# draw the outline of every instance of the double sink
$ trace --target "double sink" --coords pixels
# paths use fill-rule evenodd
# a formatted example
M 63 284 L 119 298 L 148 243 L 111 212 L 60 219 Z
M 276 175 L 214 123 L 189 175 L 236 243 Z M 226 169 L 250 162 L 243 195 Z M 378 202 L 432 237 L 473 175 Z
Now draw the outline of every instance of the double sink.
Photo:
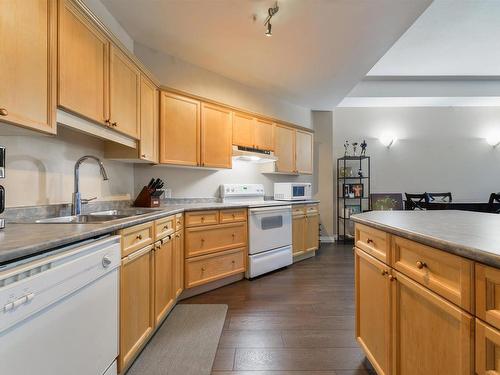
M 126 209 L 110 210 L 77 215 L 46 218 L 35 220 L 34 223 L 47 224 L 53 223 L 56 224 L 81 224 L 102 223 L 114 220 L 121 219 L 153 213 L 159 210 L 151 209 L 143 209 L 130 208 Z

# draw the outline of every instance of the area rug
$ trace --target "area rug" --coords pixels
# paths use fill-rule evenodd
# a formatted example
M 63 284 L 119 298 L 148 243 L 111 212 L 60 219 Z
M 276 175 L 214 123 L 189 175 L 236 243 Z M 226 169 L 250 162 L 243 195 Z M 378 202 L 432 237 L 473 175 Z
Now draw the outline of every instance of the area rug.
M 210 375 L 224 323 L 228 307 L 222 304 L 181 304 L 176 306 L 131 367 L 126 375 Z

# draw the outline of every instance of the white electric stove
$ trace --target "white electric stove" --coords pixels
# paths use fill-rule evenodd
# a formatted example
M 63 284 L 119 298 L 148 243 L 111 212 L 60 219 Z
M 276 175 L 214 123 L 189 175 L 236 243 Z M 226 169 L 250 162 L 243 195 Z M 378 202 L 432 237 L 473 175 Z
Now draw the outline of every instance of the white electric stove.
M 220 188 L 220 194 L 224 203 L 244 203 L 250 206 L 248 211 L 249 251 L 247 278 L 252 278 L 289 265 L 293 263 L 292 248 L 292 223 L 291 206 L 277 201 L 266 201 L 264 187 L 260 184 L 222 184 Z

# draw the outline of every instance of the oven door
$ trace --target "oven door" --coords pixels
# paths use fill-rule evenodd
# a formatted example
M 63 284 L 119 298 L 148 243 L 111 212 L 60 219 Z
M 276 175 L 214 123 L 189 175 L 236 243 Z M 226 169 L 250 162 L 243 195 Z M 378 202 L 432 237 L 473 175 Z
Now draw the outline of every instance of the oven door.
M 253 208 L 249 210 L 249 253 L 254 254 L 286 246 L 292 244 L 292 239 L 291 206 L 280 206 L 276 207 L 269 207 Z

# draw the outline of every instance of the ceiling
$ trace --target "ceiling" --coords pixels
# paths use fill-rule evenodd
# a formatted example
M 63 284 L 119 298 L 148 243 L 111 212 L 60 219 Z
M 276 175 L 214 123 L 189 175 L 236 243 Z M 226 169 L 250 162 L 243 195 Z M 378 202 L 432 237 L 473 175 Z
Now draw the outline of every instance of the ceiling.
M 273 37 L 266 37 L 263 23 L 268 9 L 275 1 L 262 0 L 101 0 L 107 8 L 134 40 L 156 50 L 161 51 L 224 76 L 307 108 L 325 110 L 333 109 L 363 77 L 426 8 L 432 0 L 279 0 L 280 12 L 272 19 Z

